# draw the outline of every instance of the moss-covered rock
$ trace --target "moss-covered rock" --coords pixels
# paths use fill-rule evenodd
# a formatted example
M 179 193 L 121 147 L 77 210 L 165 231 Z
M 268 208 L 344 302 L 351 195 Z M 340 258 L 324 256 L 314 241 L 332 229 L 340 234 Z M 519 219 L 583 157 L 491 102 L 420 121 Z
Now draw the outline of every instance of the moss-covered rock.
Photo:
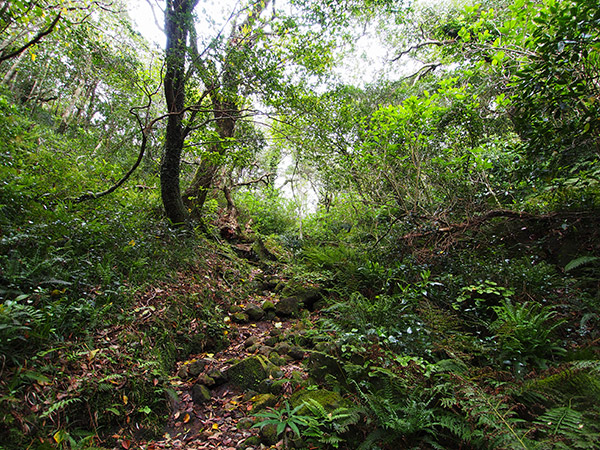
M 265 315 L 265 311 L 260 307 L 256 305 L 250 304 L 245 308 L 244 312 L 251 320 L 256 321 L 260 320 Z
M 308 286 L 296 283 L 289 283 L 282 289 L 281 294 L 282 297 L 295 297 L 299 299 L 308 310 L 314 310 L 316 305 L 322 301 L 323 297 L 319 288 L 314 286 Z
M 332 377 L 339 383 L 345 383 L 345 374 L 341 364 L 337 359 L 327 354 L 315 351 L 310 351 L 306 365 L 310 376 L 317 380 L 325 380 Z
M 249 321 L 249 317 L 246 313 L 242 312 L 239 312 L 232 314 L 231 319 L 233 322 L 238 323 L 248 323 Z
M 260 444 L 261 442 L 261 438 L 258 436 L 254 435 L 249 437 L 243 442 L 243 446 L 247 446 L 251 447 L 252 446 L 256 446 Z
M 208 387 L 214 386 L 216 384 L 214 379 L 208 375 L 207 374 L 203 374 L 198 377 L 197 382 Z
M 353 405 L 350 401 L 343 398 L 339 393 L 323 389 L 309 390 L 304 389 L 293 394 L 290 398 L 290 405 L 295 408 L 307 402 L 315 401 L 320 404 L 323 408 L 329 412 L 341 407 L 351 408 Z M 309 412 L 308 408 L 304 407 L 298 411 L 298 414 L 308 414 Z
M 260 428 L 260 440 L 263 444 L 271 446 L 271 445 L 275 445 L 278 441 L 277 425 L 273 424 L 268 424 Z
M 244 347 L 247 348 L 248 348 L 258 343 L 258 337 L 253 335 L 249 337 L 244 341 Z
M 290 344 L 286 342 L 279 342 L 275 347 L 275 351 L 281 355 L 283 355 L 288 354 L 291 348 Z
M 284 317 L 292 317 L 297 316 L 299 312 L 303 306 L 302 300 L 298 297 L 293 296 L 291 297 L 285 297 L 279 300 L 279 301 L 275 306 L 275 312 L 277 316 Z
M 292 346 L 288 352 L 289 357 L 290 357 L 294 360 L 302 360 L 305 356 L 305 350 L 302 348 L 298 346 Z
M 242 430 L 250 429 L 255 424 L 255 420 L 253 418 L 249 417 L 243 417 L 238 420 L 238 421 L 236 425 L 236 428 Z
M 256 412 L 260 411 L 269 407 L 275 406 L 277 402 L 277 398 L 275 395 L 268 393 L 260 394 L 254 396 L 251 400 L 253 406 L 252 411 Z
M 226 373 L 228 378 L 231 383 L 245 390 L 257 390 L 261 382 L 269 377 L 269 375 L 276 376 L 277 374 L 278 368 L 271 363 L 265 358 L 262 356 L 258 355 L 249 357 L 236 363 L 229 368 Z
M 274 303 L 270 300 L 265 300 L 262 304 L 261 306 L 264 311 L 267 312 L 272 311 L 276 308 L 275 307 Z
M 211 397 L 210 390 L 205 386 L 201 384 L 196 384 L 192 389 L 191 393 L 193 402 L 197 404 L 201 404 L 210 401 Z
M 227 381 L 227 377 L 224 373 L 217 369 L 213 369 L 208 371 L 207 375 L 214 380 L 216 386 L 222 385 L 223 384 Z

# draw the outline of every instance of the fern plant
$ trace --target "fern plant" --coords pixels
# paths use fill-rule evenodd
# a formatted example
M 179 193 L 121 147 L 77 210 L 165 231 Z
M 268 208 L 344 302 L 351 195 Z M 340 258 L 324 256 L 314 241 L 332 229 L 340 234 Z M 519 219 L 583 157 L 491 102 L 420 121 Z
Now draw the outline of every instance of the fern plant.
M 357 424 L 361 418 L 358 409 L 352 409 L 344 407 L 340 407 L 330 412 L 325 409 L 325 407 L 314 399 L 311 399 L 303 404 L 310 413 L 310 419 L 306 423 L 306 428 L 303 432 L 303 436 L 308 437 L 317 443 L 331 446 L 337 449 L 341 443 L 345 440 L 342 435 L 348 432 L 351 426 Z
M 522 304 L 514 303 L 508 299 L 504 299 L 499 306 L 493 308 L 497 315 L 497 319 L 490 326 L 491 330 L 496 333 L 501 353 L 501 359 L 510 361 L 518 371 L 524 366 L 530 363 L 542 368 L 546 366 L 546 361 L 554 356 L 562 355 L 567 352 L 552 337 L 554 332 L 564 321 L 553 321 L 555 313 L 550 307 L 528 302 Z

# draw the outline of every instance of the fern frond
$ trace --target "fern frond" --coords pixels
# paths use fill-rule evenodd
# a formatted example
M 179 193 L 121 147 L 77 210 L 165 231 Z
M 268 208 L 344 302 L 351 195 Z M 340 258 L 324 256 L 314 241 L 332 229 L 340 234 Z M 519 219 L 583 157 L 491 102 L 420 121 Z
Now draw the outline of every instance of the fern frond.
M 600 260 L 600 258 L 599 257 L 591 256 L 583 256 L 576 258 L 568 263 L 565 267 L 565 272 L 568 272 L 584 265 L 586 265 Z
M 54 402 L 46 411 L 41 414 L 41 417 L 44 418 L 48 417 L 55 412 L 64 408 L 70 405 L 81 401 L 81 398 L 67 398 Z

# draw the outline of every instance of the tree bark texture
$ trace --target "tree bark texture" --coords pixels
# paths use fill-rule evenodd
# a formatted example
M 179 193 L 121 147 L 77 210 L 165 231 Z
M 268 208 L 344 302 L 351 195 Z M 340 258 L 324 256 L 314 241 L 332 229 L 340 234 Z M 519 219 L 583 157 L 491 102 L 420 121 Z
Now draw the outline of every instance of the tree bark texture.
M 190 29 L 193 25 L 192 12 L 198 0 L 166 0 L 165 31 L 167 37 L 166 54 L 166 70 L 164 82 L 164 91 L 169 114 L 167 122 L 164 153 L 161 165 L 160 178 L 162 202 L 168 219 L 174 224 L 181 224 L 187 219 L 187 212 L 181 197 L 180 182 L 180 161 L 185 138 L 185 130 L 183 124 L 183 119 L 185 99 L 186 46 Z
M 199 212 L 200 212 L 206 200 L 208 190 L 212 184 L 215 175 L 220 165 L 204 158 L 196 171 L 192 180 L 185 192 L 185 198 L 190 207 Z M 229 139 L 233 138 L 235 131 L 235 126 L 238 114 L 238 110 L 234 101 L 228 102 L 221 102 L 216 99 L 217 95 L 213 96 L 213 104 L 216 127 L 219 137 L 219 141 L 213 144 L 210 149 L 211 153 L 224 154 L 226 150 L 224 143 Z

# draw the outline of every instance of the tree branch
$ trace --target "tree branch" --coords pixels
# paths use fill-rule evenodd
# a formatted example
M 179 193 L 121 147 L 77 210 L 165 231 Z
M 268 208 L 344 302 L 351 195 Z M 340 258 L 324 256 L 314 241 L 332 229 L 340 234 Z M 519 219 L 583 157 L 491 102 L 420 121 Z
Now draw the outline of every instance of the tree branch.
M 17 56 L 28 48 L 36 44 L 44 37 L 52 32 L 60 20 L 62 16 L 62 11 L 60 11 L 55 18 L 50 24 L 47 29 L 40 32 L 31 40 L 16 50 L 8 54 L 4 54 L 0 55 L 0 62 L 10 59 Z
M 389 61 L 391 62 L 395 62 L 399 60 L 403 56 L 409 53 L 414 50 L 417 50 L 424 47 L 431 46 L 441 46 L 451 44 L 456 42 L 456 39 L 452 39 L 448 40 L 441 41 L 437 40 L 431 40 L 423 42 L 416 44 L 401 52 L 394 58 Z

